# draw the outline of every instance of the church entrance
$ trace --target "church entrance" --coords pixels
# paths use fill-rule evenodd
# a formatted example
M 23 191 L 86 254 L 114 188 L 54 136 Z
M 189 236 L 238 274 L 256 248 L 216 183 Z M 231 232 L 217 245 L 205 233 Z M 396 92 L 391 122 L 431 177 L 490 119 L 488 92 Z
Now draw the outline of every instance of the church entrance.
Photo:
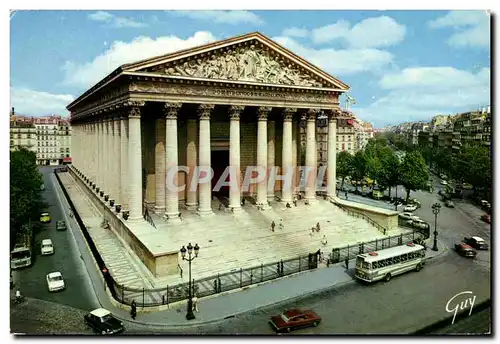
M 229 150 L 223 150 L 217 149 L 219 150 L 211 150 L 211 166 L 214 172 L 214 175 L 212 179 L 212 189 L 213 190 L 220 178 L 223 174 L 225 170 L 229 165 Z M 229 197 L 229 185 L 223 186 L 217 191 L 212 191 L 212 193 L 212 195 L 218 197 L 222 202 L 222 198 Z M 229 182 L 229 174 L 226 179 L 226 182 Z

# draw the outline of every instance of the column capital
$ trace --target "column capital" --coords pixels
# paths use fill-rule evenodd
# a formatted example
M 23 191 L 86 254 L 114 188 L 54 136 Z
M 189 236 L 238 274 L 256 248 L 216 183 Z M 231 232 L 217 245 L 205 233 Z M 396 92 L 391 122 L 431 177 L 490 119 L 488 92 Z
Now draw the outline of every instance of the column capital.
M 210 117 L 215 107 L 215 105 L 213 104 L 200 104 L 197 108 L 198 115 L 200 119 L 210 119 Z
M 308 109 L 306 113 L 307 117 L 307 121 L 315 121 L 317 116 L 319 115 L 320 111 L 321 110 L 315 109 Z
M 130 100 L 119 104 L 122 106 L 121 107 L 125 108 L 126 114 L 125 116 L 129 118 L 140 118 L 141 116 L 141 108 L 145 106 L 145 102 L 143 101 L 130 101 Z
M 266 121 L 270 112 L 272 111 L 272 107 L 259 107 L 257 111 L 258 119 L 260 121 Z
M 245 107 L 243 106 L 230 106 L 229 109 L 229 114 L 230 120 L 240 120 L 240 116 L 242 112 L 243 112 Z
M 292 121 L 294 115 L 297 111 L 297 108 L 285 108 L 283 111 L 283 120 L 286 121 Z
M 168 102 L 164 104 L 164 110 L 165 118 L 168 119 L 177 119 L 178 113 L 182 106 L 182 103 L 168 103 Z

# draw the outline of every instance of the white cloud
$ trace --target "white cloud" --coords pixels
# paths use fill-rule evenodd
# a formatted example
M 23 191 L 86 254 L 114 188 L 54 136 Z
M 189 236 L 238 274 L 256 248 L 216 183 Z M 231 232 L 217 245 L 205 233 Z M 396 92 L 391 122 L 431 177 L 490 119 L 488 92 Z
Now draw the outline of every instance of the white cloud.
M 309 31 L 306 29 L 294 27 L 292 27 L 283 30 L 282 35 L 285 36 L 293 37 L 304 38 L 308 36 L 309 35 Z
M 378 71 L 392 63 L 394 58 L 392 54 L 383 50 L 371 49 L 355 49 L 337 50 L 329 48 L 325 49 L 315 49 L 306 47 L 288 37 L 275 37 L 272 39 L 284 46 L 313 64 L 335 76 L 352 74 L 357 72 Z
M 23 88 L 11 87 L 11 106 L 15 108 L 16 113 L 31 116 L 40 116 L 52 114 L 56 114 L 66 116 L 69 112 L 64 108 L 75 99 L 72 95 L 66 94 L 54 94 Z
M 311 30 L 312 41 L 317 44 L 322 44 L 338 40 L 340 40 L 345 43 L 350 47 L 357 48 L 367 48 L 386 47 L 394 45 L 401 42 L 404 38 L 406 33 L 406 27 L 396 22 L 393 18 L 386 16 L 368 18 L 351 27 L 351 23 L 345 20 L 340 20 L 335 23 Z
M 174 36 L 165 36 L 154 39 L 142 36 L 136 38 L 130 42 L 116 41 L 112 43 L 108 50 L 87 63 L 79 64 L 69 61 L 63 65 L 64 79 L 63 84 L 74 86 L 81 88 L 88 88 L 96 83 L 122 64 L 130 63 L 144 59 L 212 42 L 217 39 L 209 32 L 199 31 L 189 38 L 184 39 Z
M 429 28 L 433 29 L 448 28 L 452 28 L 454 32 L 447 41 L 448 44 L 453 47 L 472 47 L 489 48 L 491 43 L 490 36 L 490 15 L 485 11 L 450 11 L 445 15 L 429 22 L 428 23 Z
M 117 28 L 136 28 L 145 27 L 149 26 L 146 23 L 138 22 L 130 18 L 120 17 L 104 11 L 98 11 L 88 15 L 88 18 L 91 20 L 107 24 L 112 27 Z
M 380 87 L 389 91 L 386 95 L 364 108 L 354 109 L 363 120 L 374 121 L 381 125 L 399 123 L 405 121 L 428 120 L 433 116 L 439 113 L 446 113 L 453 114 L 458 112 L 477 108 L 484 105 L 490 104 L 490 68 L 483 68 L 476 73 L 456 69 L 452 67 L 426 67 L 422 68 L 411 68 L 405 69 L 398 73 L 384 76 L 379 82 Z
M 196 11 L 168 11 L 173 14 L 187 17 L 192 19 L 206 21 L 213 23 L 234 25 L 241 24 L 252 24 L 259 25 L 265 23 L 259 16 L 252 12 L 243 10 L 230 10 L 226 11 L 220 10 L 200 10 Z

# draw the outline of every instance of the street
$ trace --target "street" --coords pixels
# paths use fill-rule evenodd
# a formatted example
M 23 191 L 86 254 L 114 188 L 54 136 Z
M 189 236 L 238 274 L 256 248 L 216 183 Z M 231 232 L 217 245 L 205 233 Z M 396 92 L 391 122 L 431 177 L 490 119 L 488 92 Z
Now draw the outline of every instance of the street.
M 50 301 L 73 307 L 87 310 L 97 305 L 91 282 L 88 276 L 85 266 L 82 262 L 71 231 L 80 229 L 71 226 L 71 221 L 64 217 L 59 198 L 55 191 L 53 182 L 55 182 L 51 167 L 41 167 L 45 188 L 43 195 L 44 199 L 49 205 L 48 211 L 51 216 L 51 222 L 47 224 L 42 224 L 43 230 L 36 236 L 34 244 L 34 252 L 36 256 L 34 264 L 30 267 L 12 271 L 15 285 L 13 290 L 19 289 L 24 296 Z M 50 293 L 47 286 L 46 275 L 55 271 L 61 271 L 66 284 L 66 290 Z M 40 245 L 42 240 L 50 237 L 54 246 L 54 254 L 49 256 L 40 256 Z M 68 226 L 68 231 L 56 231 L 56 220 L 65 220 Z M 60 197 L 64 197 L 61 193 Z
M 445 309 L 446 304 L 455 294 L 469 289 L 477 296 L 476 305 L 490 297 L 490 272 L 473 260 L 469 260 L 448 252 L 443 258 L 429 261 L 425 268 L 418 273 L 412 272 L 394 278 L 388 283 L 383 282 L 370 285 L 355 283 L 335 288 L 317 295 L 307 296 L 300 300 L 253 311 L 221 322 L 197 327 L 174 329 L 156 328 L 125 322 L 127 334 L 274 334 L 267 322 L 270 316 L 281 313 L 283 309 L 296 307 L 311 308 L 320 314 L 324 320 L 318 327 L 295 331 L 290 334 L 308 334 L 409 333 L 434 322 L 450 316 Z M 12 308 L 11 327 L 13 332 L 44 333 L 92 333 L 83 323 L 82 318 L 85 312 L 60 305 L 50 304 L 43 301 L 29 300 L 23 304 Z M 200 299 L 200 312 L 203 312 L 203 301 Z

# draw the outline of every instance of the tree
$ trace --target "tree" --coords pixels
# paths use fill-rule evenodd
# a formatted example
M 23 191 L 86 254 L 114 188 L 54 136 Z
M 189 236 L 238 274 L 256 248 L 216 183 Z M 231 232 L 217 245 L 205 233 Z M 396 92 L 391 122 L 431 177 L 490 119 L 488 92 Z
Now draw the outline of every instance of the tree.
M 391 188 L 399 185 L 400 179 L 400 163 L 399 159 L 391 149 L 388 149 L 384 154 L 381 161 L 382 163 L 382 170 L 378 180 L 379 185 L 389 188 L 389 197 L 391 197 Z M 396 197 L 397 195 L 397 188 L 396 190 Z
M 492 178 L 491 161 L 490 150 L 486 147 L 477 145 L 475 146 L 464 146 L 453 160 L 454 162 L 454 173 L 457 179 L 472 184 L 476 190 L 481 189 L 485 190 L 487 192 L 491 188 Z
M 399 172 L 400 172 L 401 183 L 404 187 L 407 193 L 406 201 L 408 201 L 411 191 L 424 190 L 429 179 L 428 170 L 424 159 L 419 151 L 414 151 L 406 154 L 400 166 Z
M 352 164 L 353 168 L 352 173 L 352 177 L 357 181 L 361 181 L 365 177 L 366 173 L 367 162 L 365 152 L 360 150 L 361 151 L 357 151 L 353 158 L 353 162 Z M 354 184 L 357 192 L 358 183 Z
M 341 190 L 343 189 L 344 181 L 346 177 L 351 176 L 353 167 L 353 156 L 349 153 L 346 151 L 342 151 L 337 154 L 336 165 L 337 163 L 336 169 L 337 167 L 336 172 L 337 176 L 342 178 L 341 186 Z
M 42 176 L 39 172 L 36 162 L 36 157 L 35 153 L 24 148 L 10 153 L 10 222 L 11 238 L 14 239 L 19 232 L 22 226 L 31 220 L 35 220 L 40 214 L 40 210 L 43 206 L 41 195 L 41 186 L 43 182 Z

